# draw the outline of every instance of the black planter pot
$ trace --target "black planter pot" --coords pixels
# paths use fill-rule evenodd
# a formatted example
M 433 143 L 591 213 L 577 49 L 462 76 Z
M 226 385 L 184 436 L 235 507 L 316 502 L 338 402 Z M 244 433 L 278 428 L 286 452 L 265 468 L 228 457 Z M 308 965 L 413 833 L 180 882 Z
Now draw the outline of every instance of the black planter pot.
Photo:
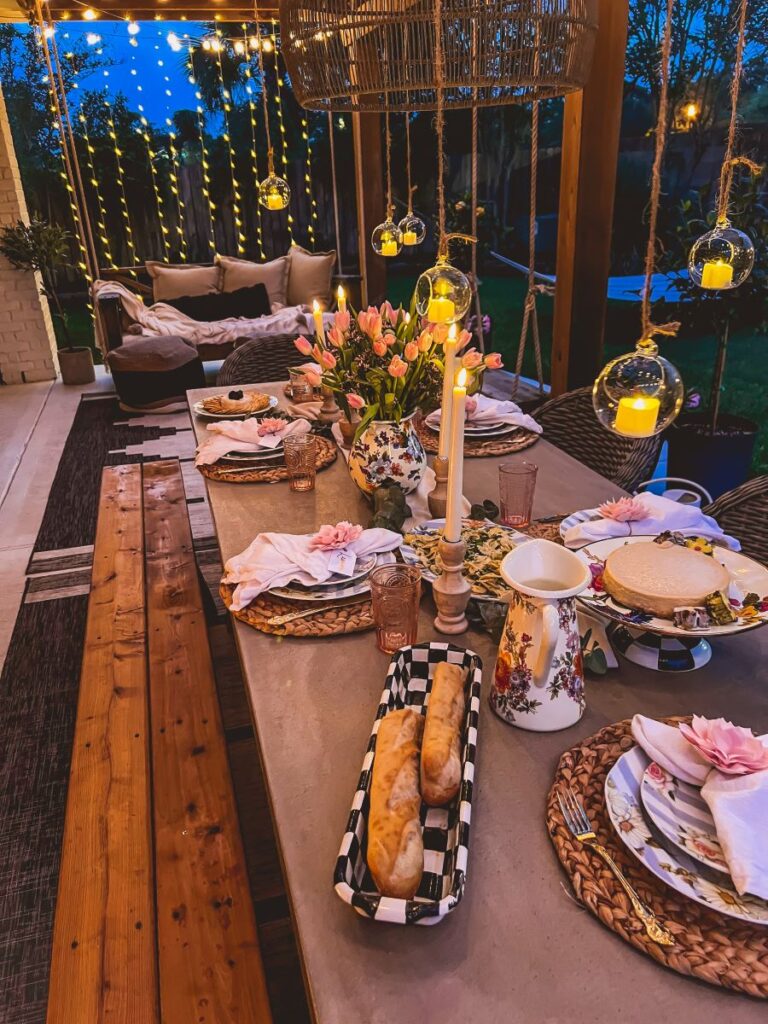
M 714 434 L 710 433 L 708 413 L 683 414 L 668 430 L 666 438 L 669 442 L 668 475 L 681 477 L 695 481 L 705 487 L 714 498 L 744 482 L 749 476 L 758 426 L 752 421 L 735 415 L 721 414 Z

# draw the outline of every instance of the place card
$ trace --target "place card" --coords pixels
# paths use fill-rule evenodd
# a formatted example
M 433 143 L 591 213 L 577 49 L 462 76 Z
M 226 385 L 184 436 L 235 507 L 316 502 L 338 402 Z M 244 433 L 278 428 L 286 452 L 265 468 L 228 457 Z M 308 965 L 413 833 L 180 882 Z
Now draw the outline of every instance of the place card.
M 355 553 L 345 549 L 339 549 L 331 552 L 329 560 L 329 569 L 333 573 L 349 577 L 354 573 L 357 557 Z

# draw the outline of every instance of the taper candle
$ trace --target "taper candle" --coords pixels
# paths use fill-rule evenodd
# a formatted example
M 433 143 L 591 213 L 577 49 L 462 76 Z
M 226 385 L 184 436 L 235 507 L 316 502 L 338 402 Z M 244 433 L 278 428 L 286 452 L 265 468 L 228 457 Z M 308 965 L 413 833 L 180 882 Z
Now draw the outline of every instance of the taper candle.
M 449 460 L 448 491 L 444 540 L 455 543 L 461 540 L 463 493 L 464 436 L 467 370 L 462 368 L 458 373 L 456 384 L 452 390 L 452 415 Z
M 322 310 L 317 300 L 313 300 L 313 316 L 317 338 L 321 343 L 325 343 L 325 336 Z
M 347 307 L 347 303 L 345 291 L 340 284 L 337 289 L 337 303 L 338 311 L 343 313 L 346 312 Z
M 444 372 L 442 394 L 439 442 L 438 455 L 444 458 L 448 458 L 450 445 L 452 410 L 452 390 L 454 383 L 457 342 L 457 328 L 454 323 L 449 329 L 447 338 L 444 344 Z

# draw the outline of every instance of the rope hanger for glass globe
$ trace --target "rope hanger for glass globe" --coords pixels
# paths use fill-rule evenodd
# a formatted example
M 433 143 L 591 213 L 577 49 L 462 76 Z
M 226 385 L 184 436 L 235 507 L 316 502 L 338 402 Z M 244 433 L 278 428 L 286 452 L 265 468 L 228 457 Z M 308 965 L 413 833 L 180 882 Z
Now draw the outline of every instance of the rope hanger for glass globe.
M 338 272 L 343 277 L 339 203 L 337 183 L 333 114 L 329 110 L 327 114 L 328 122 L 329 144 L 331 167 L 331 182 L 334 217 Z

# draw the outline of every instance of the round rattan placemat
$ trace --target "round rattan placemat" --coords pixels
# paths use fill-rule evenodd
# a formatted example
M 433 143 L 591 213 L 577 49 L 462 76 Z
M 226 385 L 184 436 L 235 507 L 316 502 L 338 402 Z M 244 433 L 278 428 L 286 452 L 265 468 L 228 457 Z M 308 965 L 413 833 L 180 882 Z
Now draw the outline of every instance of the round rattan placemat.
M 197 467 L 203 476 L 209 479 L 222 482 L 249 483 L 259 482 L 272 483 L 288 479 L 288 471 L 284 464 L 266 468 L 238 469 L 234 466 L 224 466 L 217 463 L 210 465 L 202 465 Z M 326 438 L 316 435 L 317 446 L 316 457 L 316 467 L 318 471 L 326 468 L 334 462 L 338 455 L 338 449 L 335 442 Z
M 364 594 L 356 603 L 334 608 L 319 608 L 315 614 L 280 625 L 269 625 L 268 620 L 273 617 L 316 607 L 313 602 L 299 601 L 287 601 L 268 595 L 261 595 L 240 611 L 232 611 L 233 615 L 241 621 L 265 633 L 281 636 L 312 637 L 322 637 L 362 631 L 373 628 L 374 624 L 370 594 Z M 230 610 L 234 585 L 220 583 L 220 594 L 225 605 Z
M 465 439 L 464 448 L 465 457 L 495 457 L 510 454 L 524 450 L 535 444 L 540 435 L 520 428 L 504 438 L 484 441 L 471 440 Z M 432 454 L 438 453 L 438 435 L 427 427 L 422 420 L 417 420 L 416 425 L 417 433 L 426 451 Z
M 768 929 L 719 914 L 678 893 L 657 879 L 636 859 L 615 834 L 605 806 L 604 787 L 606 774 L 619 756 L 634 745 L 628 719 L 606 727 L 562 755 L 547 802 L 547 827 L 561 864 L 569 875 L 576 897 L 611 930 L 662 965 L 712 984 L 768 999 Z M 641 897 L 676 938 L 673 947 L 661 947 L 649 939 L 618 882 L 602 860 L 572 836 L 564 822 L 557 801 L 558 784 L 571 785 L 583 802 L 597 835 Z M 666 719 L 674 725 L 682 719 Z

